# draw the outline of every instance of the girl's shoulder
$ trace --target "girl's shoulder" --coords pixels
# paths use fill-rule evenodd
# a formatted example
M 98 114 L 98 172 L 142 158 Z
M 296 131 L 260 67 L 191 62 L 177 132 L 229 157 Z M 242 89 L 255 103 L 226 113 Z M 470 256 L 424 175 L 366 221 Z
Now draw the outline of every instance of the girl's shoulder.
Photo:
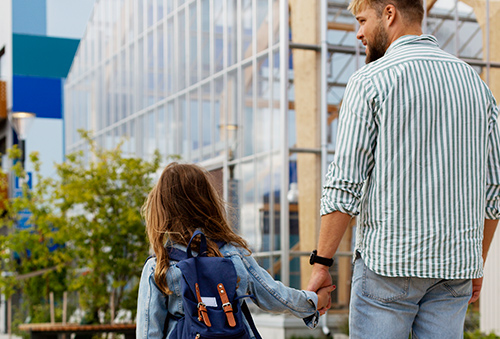
M 249 252 L 245 249 L 232 243 L 228 242 L 221 246 L 220 249 L 221 254 L 225 257 L 245 257 L 250 255 L 251 253 Z M 166 246 L 172 247 L 181 251 L 186 252 L 186 247 L 182 245 L 180 245 L 176 243 L 170 243 Z M 171 266 L 177 262 L 175 261 L 171 261 Z M 156 257 L 154 260 L 154 264 L 156 264 Z M 193 254 L 198 255 L 194 251 Z M 151 259 L 147 260 L 150 261 Z
M 237 256 L 241 257 L 244 256 L 248 256 L 250 253 L 245 249 L 241 247 L 233 245 L 232 243 L 227 243 L 219 249 L 221 253 L 224 257 Z
M 156 266 L 156 264 L 157 260 L 155 255 L 150 255 L 146 260 L 144 263 L 144 268 L 153 268 L 153 270 Z

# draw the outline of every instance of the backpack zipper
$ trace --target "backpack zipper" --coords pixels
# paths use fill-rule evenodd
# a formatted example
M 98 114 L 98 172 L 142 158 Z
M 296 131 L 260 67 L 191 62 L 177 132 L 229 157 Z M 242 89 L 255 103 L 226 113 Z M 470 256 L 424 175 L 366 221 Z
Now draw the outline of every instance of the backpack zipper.
M 195 337 L 195 339 L 197 339 L 201 338 L 201 336 L 198 332 Z

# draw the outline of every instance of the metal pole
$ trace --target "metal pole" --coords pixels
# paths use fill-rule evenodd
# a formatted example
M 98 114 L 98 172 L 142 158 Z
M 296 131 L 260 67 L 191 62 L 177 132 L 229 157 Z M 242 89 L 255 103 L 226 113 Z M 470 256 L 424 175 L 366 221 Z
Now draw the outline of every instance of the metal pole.
M 490 56 L 490 13 L 489 15 L 490 7 L 490 1 L 486 0 L 486 11 L 485 9 L 486 21 L 485 27 L 486 33 L 486 47 L 485 45 L 486 51 L 486 83 L 489 87 L 490 85 L 490 61 L 491 63 Z
M 8 338 L 11 339 L 12 335 L 12 296 L 9 296 L 7 304 L 7 328 Z
M 111 324 L 114 324 L 115 314 L 115 291 L 116 290 L 112 289 L 110 299 L 110 306 Z
M 289 14 L 289 4 L 288 0 L 284 0 L 280 2 L 280 21 L 279 25 L 280 43 L 280 76 L 281 80 L 280 87 L 280 107 L 281 115 L 280 119 L 281 123 L 281 161 L 283 165 L 281 184 L 281 200 L 280 225 L 282 261 L 281 270 L 281 280 L 284 285 L 288 286 L 290 281 L 290 268 L 289 261 L 290 251 L 289 228 L 289 205 L 284 194 L 288 188 L 289 180 L 289 161 L 288 138 L 288 79 L 289 57 Z
M 49 293 L 50 305 L 50 314 L 51 324 L 54 324 L 55 322 L 55 318 L 54 301 L 54 293 L 52 292 Z
M 425 35 L 427 28 L 427 0 L 423 0 L 424 15 L 422 25 L 422 31 Z
M 67 318 L 67 291 L 63 292 L 63 308 L 62 323 L 65 324 L 66 324 Z
M 23 170 L 25 169 L 25 140 L 21 139 L 19 139 L 19 146 L 21 153 L 21 157 L 20 159 Z
M 320 108 L 321 143 L 321 179 L 323 184 L 327 169 L 327 158 L 328 154 L 327 149 L 327 121 L 328 117 L 327 106 L 327 93 L 328 89 L 327 80 L 327 62 L 328 54 L 327 29 L 327 15 L 328 7 L 327 0 L 321 0 L 320 21 L 321 25 L 320 29 L 321 49 L 321 63 Z
M 458 57 L 459 57 L 459 26 L 459 19 L 458 4 L 458 0 L 455 0 L 454 18 L 455 28 L 455 56 Z
M 320 107 L 321 148 L 321 183 L 323 184 L 326 177 L 328 156 L 327 142 L 328 114 L 327 109 L 328 101 L 327 103 L 328 80 L 327 64 L 328 54 L 327 27 L 327 19 L 328 5 L 327 0 L 321 0 L 320 5 L 320 28 L 321 62 Z M 327 313 L 321 317 L 321 327 L 324 334 L 329 337 L 331 332 L 327 324 Z M 319 224 L 315 226 L 319 229 L 320 225 Z

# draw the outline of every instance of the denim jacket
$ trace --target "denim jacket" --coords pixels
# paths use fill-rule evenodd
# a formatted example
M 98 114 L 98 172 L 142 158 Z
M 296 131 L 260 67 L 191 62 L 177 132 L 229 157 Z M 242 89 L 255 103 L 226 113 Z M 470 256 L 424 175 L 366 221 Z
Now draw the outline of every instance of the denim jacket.
M 270 274 L 258 264 L 254 258 L 243 249 L 226 243 L 220 250 L 224 257 L 231 259 L 234 265 L 237 275 L 240 279 L 236 292 L 238 296 L 245 295 L 253 295 L 252 301 L 262 310 L 278 313 L 289 313 L 299 318 L 303 318 L 306 325 L 311 328 L 316 328 L 320 314 L 316 309 L 318 298 L 315 292 L 297 290 L 286 286 L 272 278 Z M 168 304 L 168 312 L 177 317 L 182 317 L 184 313 L 183 309 L 181 285 L 181 272 L 175 261 L 171 261 L 167 274 L 167 283 L 169 288 L 173 293 L 167 296 L 162 295 L 154 280 L 154 272 L 156 265 L 156 258 L 152 257 L 144 265 L 140 282 L 138 297 L 136 338 L 162 338 L 164 327 L 168 326 L 167 333 L 170 334 L 177 322 L 174 318 L 169 318 L 168 325 L 165 325 Z M 180 249 L 185 250 L 185 247 L 175 245 Z

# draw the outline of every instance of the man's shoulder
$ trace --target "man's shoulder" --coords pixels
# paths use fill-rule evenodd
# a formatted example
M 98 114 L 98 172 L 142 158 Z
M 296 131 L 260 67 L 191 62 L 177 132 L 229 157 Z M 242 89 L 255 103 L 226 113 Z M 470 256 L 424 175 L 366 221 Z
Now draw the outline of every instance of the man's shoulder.
M 379 78 L 386 80 L 389 80 L 388 73 L 400 68 L 411 67 L 416 62 L 453 63 L 457 64 L 464 68 L 473 69 L 466 62 L 436 46 L 418 46 L 408 45 L 410 46 L 405 46 L 390 54 L 385 55 L 379 59 L 363 66 L 354 73 L 351 78 L 352 82 L 360 81 L 364 82 Z M 429 67 L 427 71 L 432 71 Z

